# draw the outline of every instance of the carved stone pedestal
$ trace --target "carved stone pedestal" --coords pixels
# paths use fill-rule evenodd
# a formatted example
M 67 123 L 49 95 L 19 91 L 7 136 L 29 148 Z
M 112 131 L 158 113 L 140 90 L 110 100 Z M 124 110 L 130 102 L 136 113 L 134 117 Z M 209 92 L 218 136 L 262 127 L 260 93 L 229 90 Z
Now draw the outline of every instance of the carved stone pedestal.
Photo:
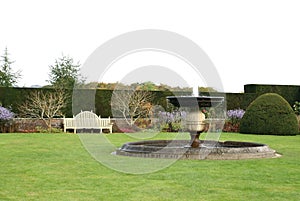
M 201 132 L 191 132 L 190 134 L 191 138 L 190 143 L 190 147 L 194 148 L 198 148 L 200 144 L 200 140 L 199 139 Z
M 190 133 L 190 137 L 191 137 L 189 146 L 193 148 L 198 148 L 200 144 L 200 140 L 199 139 L 200 135 L 205 129 L 206 124 L 204 123 L 205 117 L 205 115 L 200 111 L 196 109 L 194 111 L 190 112 L 187 116 L 186 123 L 187 127 L 187 131 Z

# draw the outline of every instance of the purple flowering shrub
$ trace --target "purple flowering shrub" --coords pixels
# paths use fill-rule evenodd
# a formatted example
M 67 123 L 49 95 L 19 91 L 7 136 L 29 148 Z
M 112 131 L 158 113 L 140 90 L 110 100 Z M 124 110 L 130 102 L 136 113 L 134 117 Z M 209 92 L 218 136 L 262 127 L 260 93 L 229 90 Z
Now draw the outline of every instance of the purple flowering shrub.
M 223 130 L 225 132 L 239 132 L 240 122 L 245 112 L 243 109 L 235 109 L 233 110 L 228 110 L 227 113 L 227 121 L 225 123 Z
M 158 116 L 160 124 L 160 130 L 170 132 L 178 132 L 181 128 L 181 121 L 185 119 L 186 117 L 186 112 L 182 111 L 163 112 L 159 111 Z
M 233 122 L 239 122 L 242 118 L 245 112 L 243 109 L 236 109 L 234 110 L 228 110 L 227 113 L 227 117 Z
M 13 113 L 9 110 L 1 106 L 0 107 L 0 121 L 7 121 L 13 118 L 14 117 L 14 113 Z
M 13 119 L 14 115 L 14 113 L 13 113 L 9 110 L 1 106 L 0 107 L 0 132 L 7 132 L 7 125 L 8 127 L 7 122 L 8 124 L 9 120 Z

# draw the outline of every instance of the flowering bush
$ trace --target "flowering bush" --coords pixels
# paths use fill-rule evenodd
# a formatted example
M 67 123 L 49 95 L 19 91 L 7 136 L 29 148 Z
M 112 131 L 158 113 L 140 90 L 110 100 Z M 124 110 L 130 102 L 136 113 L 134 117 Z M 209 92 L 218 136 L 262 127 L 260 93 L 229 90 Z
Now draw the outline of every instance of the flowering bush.
M 227 117 L 234 123 L 238 123 L 242 118 L 245 112 L 243 109 L 236 109 L 234 110 L 228 110 L 227 113 Z
M 9 110 L 1 106 L 0 107 L 0 132 L 8 132 L 7 129 L 8 125 L 7 124 L 9 121 L 10 120 L 14 117 L 14 113 L 13 113 Z
M 12 119 L 14 117 L 14 113 L 13 113 L 9 110 L 1 106 L 0 107 L 0 121 L 6 121 Z
M 245 112 L 243 109 L 236 109 L 234 110 L 228 110 L 227 113 L 227 120 L 224 126 L 223 131 L 226 132 L 239 132 L 240 122 Z
M 174 132 L 180 130 L 181 128 L 181 121 L 185 119 L 186 117 L 186 112 L 182 111 L 164 112 L 159 111 L 158 116 L 160 124 L 160 129 L 166 131 L 170 132 Z

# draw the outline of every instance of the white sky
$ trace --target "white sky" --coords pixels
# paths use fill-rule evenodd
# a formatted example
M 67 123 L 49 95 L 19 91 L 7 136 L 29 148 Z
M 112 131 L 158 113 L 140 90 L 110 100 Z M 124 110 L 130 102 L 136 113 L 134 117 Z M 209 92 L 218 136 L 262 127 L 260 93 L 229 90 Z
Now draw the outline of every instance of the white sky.
M 205 1 L 195 0 L 183 1 L 167 0 L 135 1 L 131 0 L 121 1 L 111 0 L 107 1 L 91 0 L 77 1 L 73 0 L 28 0 L 24 1 L 10 0 L 0 0 L 0 52 L 2 56 L 6 45 L 12 59 L 16 61 L 13 66 L 14 70 L 22 70 L 23 77 L 18 86 L 30 86 L 35 84 L 44 85 L 48 79 L 49 67 L 63 53 L 70 56 L 82 64 L 95 49 L 108 40 L 127 32 L 143 29 L 161 29 L 175 32 L 190 39 L 199 45 L 208 55 L 213 62 L 221 77 L 225 92 L 242 92 L 244 84 L 283 84 L 300 85 L 299 77 L 300 55 L 300 1 L 284 0 L 215 0 Z

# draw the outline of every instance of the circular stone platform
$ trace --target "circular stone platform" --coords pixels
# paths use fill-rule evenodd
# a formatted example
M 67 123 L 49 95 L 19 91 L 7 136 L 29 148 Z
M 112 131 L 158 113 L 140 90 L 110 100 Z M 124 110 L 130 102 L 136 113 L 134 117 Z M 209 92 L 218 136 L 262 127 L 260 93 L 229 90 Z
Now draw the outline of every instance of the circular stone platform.
M 188 147 L 189 141 L 187 140 L 152 140 L 150 141 L 143 141 L 126 143 L 119 149 L 116 152 L 117 155 L 137 157 L 150 158 L 161 158 L 165 159 L 169 158 L 202 160 L 200 159 L 221 160 L 236 160 L 241 159 L 264 158 L 271 158 L 279 156 L 276 151 L 270 148 L 265 144 L 249 142 L 228 141 L 222 142 L 216 141 L 200 140 L 200 147 L 196 148 Z

